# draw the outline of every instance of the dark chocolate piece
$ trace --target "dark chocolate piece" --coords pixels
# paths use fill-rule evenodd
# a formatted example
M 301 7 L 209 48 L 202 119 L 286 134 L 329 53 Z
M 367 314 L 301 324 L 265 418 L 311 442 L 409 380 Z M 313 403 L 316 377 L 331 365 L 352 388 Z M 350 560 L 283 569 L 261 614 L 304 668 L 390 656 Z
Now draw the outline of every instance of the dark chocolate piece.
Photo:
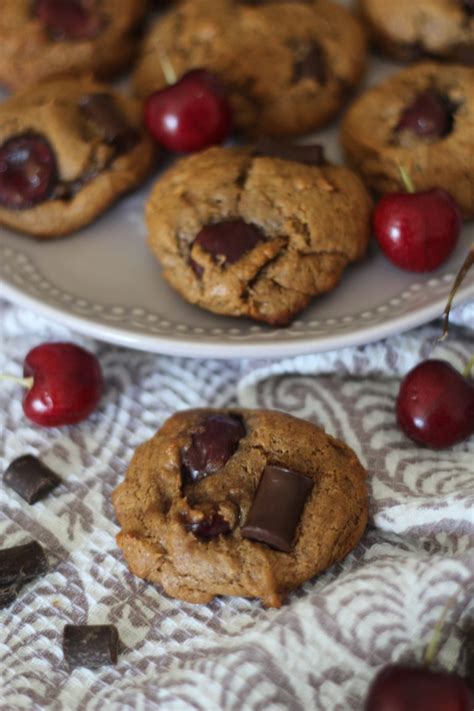
M 296 83 L 304 79 L 309 78 L 314 80 L 321 84 L 325 84 L 327 80 L 327 74 L 325 53 L 320 44 L 314 41 L 302 52 L 301 50 L 297 51 L 297 60 L 295 61 L 292 82 Z
M 0 550 L 0 586 L 8 586 L 13 583 L 21 583 L 34 578 L 47 572 L 49 567 L 46 556 L 42 547 L 37 541 L 31 541 L 30 543 Z
M 185 515 L 183 518 L 183 524 L 186 530 L 192 533 L 199 538 L 206 539 L 211 539 L 230 533 L 231 527 L 228 521 L 217 511 L 211 511 L 198 521 L 189 521 Z
M 20 496 L 31 505 L 43 498 L 56 487 L 61 484 L 61 480 L 57 474 L 35 457 L 31 455 L 23 455 L 11 462 L 3 476 L 3 482 L 12 489 Z
M 279 466 L 267 465 L 263 472 L 255 498 L 242 531 L 243 537 L 266 544 L 280 551 L 289 553 L 293 550 L 295 534 L 307 499 L 314 485 L 313 479 L 307 476 Z
M 12 604 L 17 598 L 20 587 L 20 585 L 15 583 L 5 586 L 0 586 L 0 609 L 5 608 Z
M 131 127 L 123 113 L 112 96 L 106 93 L 97 93 L 83 96 L 80 101 L 80 107 L 85 116 L 95 125 L 102 135 L 103 139 L 108 143 L 115 146 L 119 151 L 124 152 L 131 149 L 138 142 L 139 138 L 138 132 L 132 127 Z
M 214 261 L 218 262 L 221 260 L 225 263 L 233 264 L 239 260 L 245 254 L 253 249 L 259 242 L 263 240 L 263 234 L 257 227 L 239 219 L 220 222 L 203 227 L 196 237 L 194 243 L 200 245 L 202 249 L 212 255 Z
M 85 667 L 93 669 L 103 666 L 117 663 L 119 644 L 118 631 L 114 625 L 74 625 L 68 624 L 64 626 L 63 641 L 63 652 L 65 661 L 70 668 L 79 667 Z
M 224 414 L 215 414 L 207 417 L 199 428 L 192 436 L 191 446 L 181 452 L 183 478 L 186 483 L 193 483 L 215 472 L 222 467 L 235 452 L 240 441 L 246 434 L 245 428 L 241 420 L 235 416 Z
M 474 43 L 465 43 L 463 44 L 459 44 L 453 47 L 452 52 L 452 59 L 463 64 L 474 65 Z
M 324 150 L 322 144 L 299 144 L 281 141 L 275 141 L 269 138 L 263 138 L 256 143 L 252 151 L 255 156 L 262 156 L 273 157 L 313 166 L 325 165 Z

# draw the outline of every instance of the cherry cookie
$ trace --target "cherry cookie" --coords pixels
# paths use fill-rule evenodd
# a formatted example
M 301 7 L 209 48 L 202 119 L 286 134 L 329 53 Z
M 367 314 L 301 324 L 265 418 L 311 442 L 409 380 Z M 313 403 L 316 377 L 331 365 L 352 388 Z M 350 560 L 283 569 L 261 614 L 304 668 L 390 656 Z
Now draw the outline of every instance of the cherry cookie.
M 360 11 L 381 51 L 397 59 L 404 61 L 418 60 L 425 55 L 442 58 L 461 63 L 474 64 L 474 0 L 398 0 L 359 0 Z
M 400 72 L 378 86 L 361 95 L 348 110 L 342 125 L 342 142 L 350 163 L 363 177 L 369 186 L 380 193 L 395 191 L 404 187 L 399 167 L 406 168 L 417 191 L 426 190 L 436 187 L 445 189 L 452 195 L 467 218 L 474 215 L 474 69 L 457 65 L 440 65 L 432 62 L 415 65 Z
M 348 554 L 357 544 L 365 529 L 368 511 L 366 473 L 352 450 L 311 423 L 277 411 L 239 409 L 225 410 L 197 409 L 177 413 L 168 420 L 152 439 L 138 447 L 123 482 L 114 492 L 113 500 L 121 530 L 116 539 L 133 574 L 161 585 L 167 594 L 189 602 L 208 603 L 218 594 L 260 598 L 267 607 L 279 607 L 288 593 Z
M 245 316 L 274 325 L 285 325 L 317 295 L 332 289 L 337 285 L 346 266 L 363 255 L 369 241 L 371 201 L 362 181 L 350 170 L 321 162 L 321 151 L 311 147 L 287 148 L 281 145 L 274 147 L 266 145 L 260 150 L 212 148 L 181 160 L 159 179 L 152 191 L 146 207 L 149 245 L 163 267 L 163 276 L 185 300 L 215 313 L 233 316 Z
M 1 0 L 0 23 L 0 82 L 13 89 L 17 89 L 54 75 L 69 72 L 89 72 L 100 78 L 110 77 L 127 67 L 135 51 L 137 43 L 137 28 L 144 18 L 147 0 Z
M 205 68 L 218 75 L 227 89 L 233 109 L 236 128 L 249 134 L 288 135 L 307 132 L 324 124 L 331 119 L 343 104 L 348 92 L 360 79 L 365 65 L 366 49 L 365 35 L 358 21 L 344 8 L 327 0 L 307 3 L 301 0 L 256 2 L 252 0 L 187 0 L 174 7 L 154 24 L 145 40 L 135 79 L 136 92 L 143 98 L 167 85 L 161 64 L 171 65 L 178 78 L 194 68 Z
M 151 172 L 155 159 L 152 143 L 141 125 L 141 108 L 139 103 L 87 78 L 77 79 L 71 77 L 48 81 L 19 93 L 0 104 L 0 224 L 43 238 L 65 235 L 86 225 L 103 212 L 123 193 L 139 185 Z

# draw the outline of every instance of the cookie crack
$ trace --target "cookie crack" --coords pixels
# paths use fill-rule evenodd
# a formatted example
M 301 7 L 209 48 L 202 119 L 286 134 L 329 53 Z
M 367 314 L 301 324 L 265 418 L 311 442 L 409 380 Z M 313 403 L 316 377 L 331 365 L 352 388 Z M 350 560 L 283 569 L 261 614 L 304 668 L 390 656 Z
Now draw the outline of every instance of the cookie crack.
M 244 302 L 248 302 L 252 295 L 251 293 L 254 287 L 265 274 L 269 267 L 278 260 L 287 249 L 289 242 L 288 238 L 282 237 L 280 238 L 286 240 L 280 247 L 277 253 L 274 255 L 262 265 L 258 269 L 252 278 L 248 282 L 243 289 L 240 296 Z

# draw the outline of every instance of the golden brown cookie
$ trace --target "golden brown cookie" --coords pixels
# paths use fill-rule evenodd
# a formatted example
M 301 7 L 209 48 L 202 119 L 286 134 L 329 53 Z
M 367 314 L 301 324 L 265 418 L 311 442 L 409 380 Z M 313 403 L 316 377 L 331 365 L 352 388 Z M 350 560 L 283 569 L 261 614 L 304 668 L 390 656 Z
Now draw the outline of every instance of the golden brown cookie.
M 147 4 L 146 0 L 1 0 L 0 23 L 0 82 L 13 89 L 17 89 L 54 75 L 70 72 L 89 72 L 100 78 L 112 77 L 128 66 L 136 49 L 137 39 L 137 28 L 143 19 Z
M 474 64 L 474 0 L 359 0 L 360 11 L 381 51 L 397 59 L 408 61 L 419 59 L 426 55 L 443 58 L 461 63 Z
M 366 47 L 365 35 L 358 21 L 344 8 L 327 0 L 319 0 L 310 3 L 297 1 L 254 3 L 235 0 L 186 0 L 156 22 L 145 39 L 141 59 L 135 74 L 135 84 L 138 94 L 143 97 L 167 85 L 159 61 L 170 63 L 178 77 L 195 68 L 206 68 L 218 74 L 227 88 L 234 111 L 235 127 L 250 134 L 285 135 L 304 133 L 327 123 L 342 106 L 349 90 L 359 82 L 365 65 Z
M 363 177 L 369 186 L 382 193 L 400 189 L 403 185 L 400 174 L 400 165 L 408 170 L 417 189 L 443 188 L 452 194 L 467 217 L 474 216 L 474 69 L 457 65 L 439 65 L 435 63 L 424 63 L 407 68 L 360 96 L 349 109 L 342 123 L 342 142 L 350 163 Z
M 346 266 L 364 254 L 369 239 L 371 202 L 361 180 L 351 170 L 326 164 L 315 166 L 267 155 L 255 155 L 250 149 L 212 148 L 206 151 L 181 160 L 159 179 L 152 191 L 146 207 L 149 245 L 163 267 L 163 276 L 185 300 L 216 313 L 234 316 L 246 316 L 275 325 L 285 325 L 317 295 L 330 290 L 336 286 Z
M 123 482 L 114 492 L 113 501 L 121 529 L 117 541 L 133 574 L 161 585 L 167 594 L 189 602 L 208 603 L 217 595 L 235 595 L 260 598 L 267 607 L 279 607 L 288 593 L 348 554 L 357 544 L 365 529 L 368 512 L 366 473 L 353 451 L 346 445 L 309 422 L 276 411 L 240 409 L 227 410 L 197 409 L 177 413 L 168 420 L 152 439 L 138 447 Z
M 150 174 L 155 162 L 155 152 L 152 142 L 142 127 L 141 107 L 137 101 L 120 95 L 112 89 L 87 78 L 66 77 L 49 81 L 25 90 L 0 104 L 0 224 L 43 238 L 67 234 L 86 225 L 103 212 L 122 194 L 137 186 Z

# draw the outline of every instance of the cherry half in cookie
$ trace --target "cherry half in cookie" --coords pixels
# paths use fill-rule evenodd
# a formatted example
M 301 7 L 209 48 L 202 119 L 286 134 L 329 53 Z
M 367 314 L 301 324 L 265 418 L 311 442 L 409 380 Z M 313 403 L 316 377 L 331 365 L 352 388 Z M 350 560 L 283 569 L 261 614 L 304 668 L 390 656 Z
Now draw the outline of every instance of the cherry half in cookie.
M 400 664 L 392 664 L 383 668 L 377 675 L 372 684 L 364 707 L 365 711 L 473 711 L 473 698 L 464 679 L 456 674 L 442 671 L 435 671 L 425 667 L 412 667 Z
M 104 27 L 104 20 L 98 14 L 94 7 L 94 3 L 89 0 L 36 0 L 36 16 L 39 20 L 48 30 L 53 40 L 74 40 L 78 41 L 91 39 L 98 36 Z
M 246 432 L 243 422 L 236 416 L 224 414 L 215 414 L 207 417 L 199 428 L 192 436 L 191 446 L 182 451 L 182 468 L 185 481 L 193 483 L 215 472 L 222 467 L 235 452 L 241 439 L 245 436 Z
M 191 521 L 184 517 L 183 518 L 183 523 L 186 530 L 203 539 L 211 539 L 230 533 L 231 529 L 230 525 L 220 513 L 216 511 L 212 511 L 204 515 L 201 520 Z
M 396 129 L 398 132 L 408 130 L 423 138 L 442 138 L 446 136 L 451 132 L 453 124 L 453 110 L 448 99 L 437 92 L 433 90 L 426 90 L 416 95 L 412 103 L 405 109 L 400 118 Z
M 150 95 L 146 102 L 144 118 L 148 131 L 157 142 L 168 150 L 176 152 L 190 152 L 197 151 L 224 141 L 230 133 L 232 121 L 232 111 L 222 85 L 217 76 L 204 69 L 196 69 L 187 73 L 175 83 Z
M 49 198 L 58 180 L 55 156 L 49 143 L 41 136 L 34 134 L 27 134 L 10 138 L 0 148 L 0 205 L 10 209 L 26 209 L 44 201 Z

